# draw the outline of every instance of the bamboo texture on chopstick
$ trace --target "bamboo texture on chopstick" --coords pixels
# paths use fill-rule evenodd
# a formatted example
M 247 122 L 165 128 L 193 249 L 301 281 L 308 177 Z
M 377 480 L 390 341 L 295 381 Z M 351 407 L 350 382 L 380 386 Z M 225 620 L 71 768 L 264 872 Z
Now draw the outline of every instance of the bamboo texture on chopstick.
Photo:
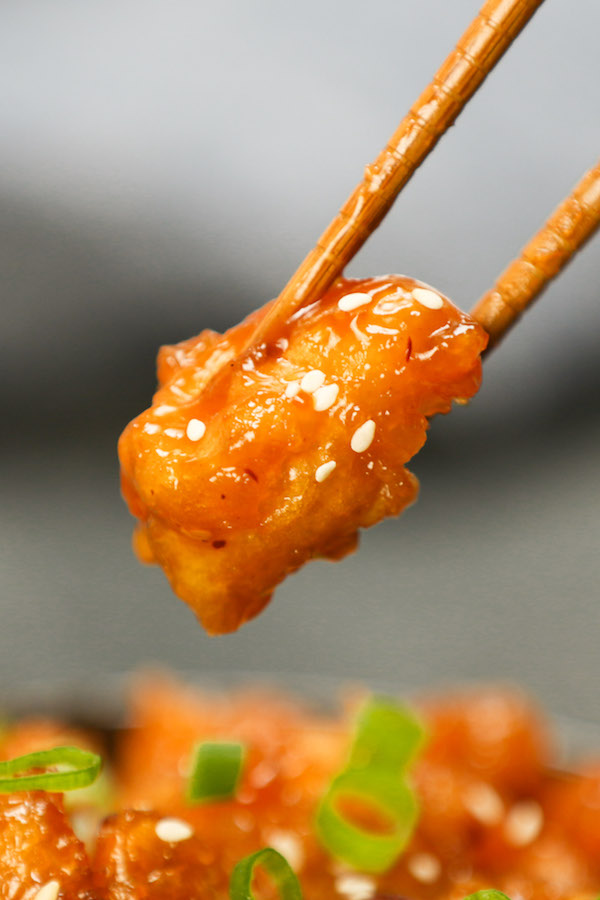
M 366 167 L 364 180 L 358 186 L 287 284 L 250 340 L 250 347 L 262 342 L 299 308 L 315 300 L 329 288 L 384 217 L 401 189 L 437 143 L 544 0 L 488 0 L 404 119 L 386 147 L 372 164 Z
M 522 250 L 520 256 L 509 264 L 491 289 L 484 294 L 471 311 L 472 316 L 483 326 L 490 336 L 487 352 L 498 343 L 525 310 L 592 235 L 600 224 L 600 161 L 595 167 L 589 170 L 541 228 Z

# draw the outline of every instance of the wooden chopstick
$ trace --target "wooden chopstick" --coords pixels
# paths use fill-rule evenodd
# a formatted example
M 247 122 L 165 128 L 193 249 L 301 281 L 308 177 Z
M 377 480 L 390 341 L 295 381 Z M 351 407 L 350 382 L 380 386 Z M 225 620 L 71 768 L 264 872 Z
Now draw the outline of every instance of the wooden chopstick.
M 454 121 L 489 73 L 544 0 L 488 0 L 404 119 L 386 147 L 374 162 L 366 168 L 364 180 L 358 186 L 287 284 L 252 336 L 247 349 L 263 342 L 299 308 L 315 300 L 327 290 L 382 220 L 400 191 Z
M 525 310 L 592 235 L 600 224 L 600 162 L 587 172 L 569 195 L 522 250 L 520 256 L 509 264 L 491 289 L 484 294 L 471 311 L 472 316 L 483 326 L 490 336 L 486 353 L 498 343 Z

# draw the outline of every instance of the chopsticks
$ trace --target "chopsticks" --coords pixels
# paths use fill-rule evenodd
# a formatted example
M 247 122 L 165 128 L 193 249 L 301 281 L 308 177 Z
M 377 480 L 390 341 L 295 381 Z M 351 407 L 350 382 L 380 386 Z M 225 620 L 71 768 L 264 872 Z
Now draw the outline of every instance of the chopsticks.
M 488 0 L 401 123 L 386 147 L 372 164 L 366 168 L 364 180 L 359 184 L 285 287 L 251 337 L 246 350 L 265 342 L 296 310 L 320 297 L 332 284 L 384 217 L 402 188 L 431 151 L 544 0 Z
M 485 328 L 490 338 L 486 352 L 496 345 L 518 319 L 523 312 L 539 295 L 550 281 L 585 243 L 600 225 L 600 162 L 586 173 L 568 197 L 561 203 L 542 227 L 525 246 L 517 259 L 513 260 L 499 277 L 493 287 L 483 295 L 471 311 L 471 315 Z

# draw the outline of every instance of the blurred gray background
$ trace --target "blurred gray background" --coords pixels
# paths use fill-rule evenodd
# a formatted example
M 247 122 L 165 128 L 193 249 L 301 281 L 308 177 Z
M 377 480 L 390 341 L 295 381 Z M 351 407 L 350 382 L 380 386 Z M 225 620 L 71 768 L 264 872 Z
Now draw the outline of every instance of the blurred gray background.
M 153 660 L 201 672 L 231 670 L 314 673 L 405 684 L 508 678 L 535 692 L 555 709 L 600 721 L 598 647 L 600 636 L 600 491 L 599 238 L 592 242 L 486 363 L 484 388 L 471 406 L 434 422 L 428 445 L 412 467 L 422 480 L 421 500 L 404 517 L 365 534 L 359 554 L 339 565 L 314 563 L 280 588 L 270 609 L 236 635 L 209 639 L 183 604 L 172 596 L 160 571 L 141 567 L 130 552 L 131 521 L 119 497 L 115 442 L 124 424 L 150 402 L 156 347 L 208 328 L 224 329 L 279 291 L 476 12 L 478 1 L 340 0 L 194 2 L 190 0 L 5 0 L 0 9 L 0 257 L 2 268 L 2 373 L 0 682 L 4 694 L 25 683 L 65 678 L 74 685 Z M 348 271 L 354 275 L 401 271 L 431 283 L 468 309 L 579 177 L 595 162 L 600 148 L 600 6 L 596 0 L 548 0 L 499 67 L 403 193 L 394 210 Z

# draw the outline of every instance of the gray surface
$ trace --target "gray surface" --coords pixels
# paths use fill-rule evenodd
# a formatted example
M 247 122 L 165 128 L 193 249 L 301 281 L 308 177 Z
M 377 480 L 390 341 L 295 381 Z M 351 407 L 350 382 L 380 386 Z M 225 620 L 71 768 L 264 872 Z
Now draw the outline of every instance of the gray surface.
M 402 519 L 366 534 L 360 553 L 341 564 L 314 563 L 283 585 L 267 612 L 235 635 L 212 639 L 203 634 L 188 610 L 170 594 L 159 571 L 139 568 L 129 551 L 130 522 L 116 495 L 116 480 L 99 460 L 54 457 L 41 484 L 38 465 L 23 460 L 13 465 L 3 542 L 8 547 L 2 637 L 2 674 L 13 682 L 67 675 L 75 680 L 152 661 L 203 671 L 236 669 L 308 672 L 416 684 L 477 678 L 514 680 L 526 684 L 555 709 L 598 720 L 597 644 L 600 627 L 597 464 L 581 436 L 571 444 L 551 446 L 532 464 L 530 448 L 516 445 L 510 459 L 485 457 L 426 467 L 421 500 Z M 600 439 L 598 426 L 590 437 Z
M 432 444 L 413 469 L 423 473 L 423 496 L 405 518 L 366 535 L 361 553 L 339 566 L 314 564 L 282 587 L 268 612 L 235 636 L 209 640 L 156 571 L 139 568 L 129 550 L 130 522 L 119 498 L 113 446 L 120 427 L 149 400 L 156 344 L 185 337 L 205 326 L 226 327 L 279 289 L 378 151 L 477 8 L 468 0 L 366 3 L 307 0 L 302 5 L 105 0 L 22 1 L 5 3 L 0 11 L 0 264 L 4 273 L 0 395 L 3 404 L 0 677 L 4 686 L 66 674 L 73 681 L 154 660 L 203 671 L 231 669 L 315 672 L 416 683 L 467 678 L 511 677 L 537 692 L 556 709 L 599 720 L 597 646 L 600 629 L 599 493 L 598 238 L 592 243 L 486 365 L 486 385 L 474 405 L 434 424 Z M 593 0 L 550 0 L 405 192 L 393 213 L 352 265 L 351 274 L 400 270 L 430 281 L 467 308 L 595 158 L 600 146 L 599 5 Z

